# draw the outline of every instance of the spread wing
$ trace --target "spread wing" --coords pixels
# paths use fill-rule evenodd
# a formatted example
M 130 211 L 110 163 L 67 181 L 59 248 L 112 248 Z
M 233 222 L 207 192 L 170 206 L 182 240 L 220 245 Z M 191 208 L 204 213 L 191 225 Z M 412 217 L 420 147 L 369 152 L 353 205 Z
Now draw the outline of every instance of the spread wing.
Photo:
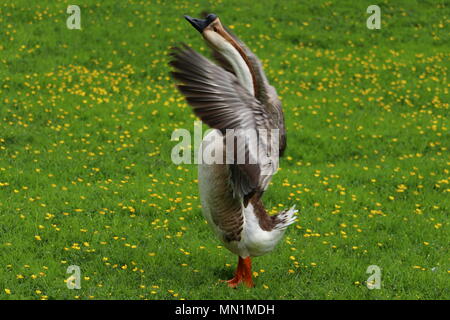
M 280 131 L 279 150 L 280 156 L 284 153 L 286 146 L 286 134 L 284 120 L 284 115 L 282 109 L 282 105 L 279 99 L 275 88 L 271 86 L 266 76 L 261 62 L 257 56 L 247 47 L 243 41 L 238 38 L 235 34 L 225 27 L 226 30 L 230 35 L 239 45 L 245 53 L 253 71 L 257 85 L 255 92 L 255 97 L 266 109 L 268 113 L 270 113 L 274 123 Z M 233 71 L 230 65 L 224 56 L 218 51 L 211 47 L 213 58 L 226 70 L 233 73 Z
M 170 55 L 172 56 L 171 66 L 175 69 L 172 74 L 179 83 L 178 88 L 184 96 L 196 115 L 204 122 L 213 128 L 218 129 L 226 136 L 226 129 L 242 129 L 235 130 L 236 142 L 243 135 L 247 136 L 248 130 L 254 130 L 257 136 L 258 152 L 252 152 L 253 145 L 252 138 L 248 141 L 244 136 L 245 143 L 235 143 L 233 157 L 234 164 L 230 165 L 233 188 L 234 192 L 244 199 L 245 204 L 255 194 L 261 194 L 266 189 L 271 177 L 278 166 L 278 152 L 272 152 L 270 143 L 271 133 L 270 129 L 279 128 L 273 122 L 271 116 L 260 102 L 240 84 L 235 75 L 216 65 L 187 46 L 180 48 L 172 48 Z M 259 129 L 267 129 L 267 137 L 261 137 Z M 240 163 L 238 156 L 245 154 L 245 163 Z M 270 154 L 270 159 L 266 156 Z

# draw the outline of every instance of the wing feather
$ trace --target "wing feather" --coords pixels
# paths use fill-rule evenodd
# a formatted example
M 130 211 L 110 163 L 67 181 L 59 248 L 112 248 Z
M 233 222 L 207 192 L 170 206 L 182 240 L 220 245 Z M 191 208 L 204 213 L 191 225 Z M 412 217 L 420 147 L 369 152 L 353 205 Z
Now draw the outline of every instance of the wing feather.
M 216 65 L 184 44 L 183 48 L 173 47 L 170 54 L 172 58 L 170 65 L 176 70 L 171 73 L 178 82 L 177 87 L 184 96 L 196 115 L 209 126 L 220 130 L 225 137 L 226 129 L 248 129 L 255 130 L 258 135 L 258 129 L 268 129 L 277 128 L 278 123 L 273 123 L 271 116 L 261 102 L 243 87 L 235 75 Z M 259 157 L 250 151 L 249 141 L 243 145 L 235 143 L 234 161 L 230 168 L 234 192 L 244 199 L 246 205 L 248 199 L 255 194 L 261 194 L 267 187 L 269 181 L 268 177 L 273 175 L 275 169 L 267 171 L 268 163 L 262 163 Z M 255 161 L 242 164 L 237 163 L 236 158 L 240 154 L 245 154 L 246 160 L 251 159 Z M 260 152 L 267 152 L 269 147 L 266 143 L 258 146 Z

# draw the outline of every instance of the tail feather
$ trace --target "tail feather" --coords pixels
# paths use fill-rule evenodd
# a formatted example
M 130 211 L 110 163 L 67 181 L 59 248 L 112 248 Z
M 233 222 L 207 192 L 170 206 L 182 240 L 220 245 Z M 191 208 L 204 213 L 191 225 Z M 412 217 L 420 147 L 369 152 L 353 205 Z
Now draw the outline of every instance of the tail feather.
M 295 214 L 299 211 L 295 209 L 295 205 L 288 210 L 284 210 L 277 214 L 276 217 L 277 223 L 273 229 L 284 230 L 290 225 L 293 224 L 296 220 L 296 216 Z

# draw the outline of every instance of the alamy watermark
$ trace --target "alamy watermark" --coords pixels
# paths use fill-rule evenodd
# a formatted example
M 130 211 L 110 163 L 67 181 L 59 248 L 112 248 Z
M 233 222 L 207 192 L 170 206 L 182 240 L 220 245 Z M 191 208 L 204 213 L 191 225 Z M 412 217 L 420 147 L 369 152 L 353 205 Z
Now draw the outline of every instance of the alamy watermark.
M 67 288 L 72 290 L 75 289 L 81 289 L 81 270 L 79 266 L 75 265 L 72 265 L 67 268 L 66 273 L 72 274 L 66 279 L 66 282 Z
M 67 28 L 72 30 L 75 29 L 81 30 L 81 11 L 79 6 L 77 5 L 69 5 L 66 12 L 71 15 L 67 18 L 66 22 Z
M 367 28 L 372 30 L 375 29 L 381 29 L 381 10 L 379 6 L 377 5 L 370 5 L 367 9 L 367 13 L 371 14 L 368 18 L 366 22 L 366 24 Z
M 186 129 L 177 129 L 172 132 L 171 141 L 180 141 L 172 148 L 171 159 L 174 164 L 270 164 L 272 165 L 262 166 L 262 169 L 267 168 L 268 172 L 261 172 L 261 174 L 269 174 L 277 169 L 279 156 L 280 136 L 279 129 L 228 129 L 221 131 L 214 129 L 209 129 L 203 134 L 201 121 L 194 121 L 194 135 L 193 138 L 190 131 Z
M 69 5 L 66 10 L 67 14 L 70 14 L 66 21 L 67 28 L 71 30 L 75 29 L 80 30 L 81 28 L 81 8 L 77 5 Z M 381 8 L 377 5 L 371 5 L 367 7 L 366 13 L 371 14 L 367 19 L 366 24 L 367 28 L 372 30 L 377 29 L 381 29 Z
M 371 265 L 367 268 L 366 273 L 371 274 L 367 280 L 366 285 L 369 290 L 377 289 L 381 289 L 381 269 L 379 266 L 375 265 Z

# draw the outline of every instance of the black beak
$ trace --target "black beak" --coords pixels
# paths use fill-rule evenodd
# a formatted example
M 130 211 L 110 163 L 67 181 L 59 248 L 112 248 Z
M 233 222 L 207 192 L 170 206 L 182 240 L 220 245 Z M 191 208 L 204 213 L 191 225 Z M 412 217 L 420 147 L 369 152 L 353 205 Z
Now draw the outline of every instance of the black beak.
M 187 21 L 195 28 L 201 33 L 202 33 L 205 28 L 218 17 L 214 14 L 209 14 L 204 20 L 190 17 L 186 15 L 184 16 Z

